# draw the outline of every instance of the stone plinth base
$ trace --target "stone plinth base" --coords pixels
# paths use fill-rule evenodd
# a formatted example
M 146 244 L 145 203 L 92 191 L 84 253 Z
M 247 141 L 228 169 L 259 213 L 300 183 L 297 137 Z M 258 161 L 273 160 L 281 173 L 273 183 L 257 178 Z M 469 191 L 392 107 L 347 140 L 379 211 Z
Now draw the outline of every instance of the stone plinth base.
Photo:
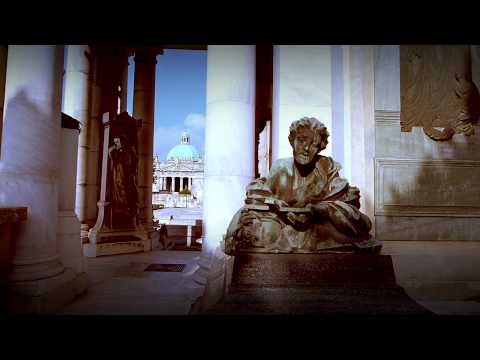
M 129 241 L 117 242 L 94 244 L 88 243 L 83 245 L 83 252 L 84 256 L 89 257 L 97 257 L 101 256 L 123 254 L 128 253 L 145 252 L 150 251 L 152 247 L 151 240 L 139 240 L 137 241 Z
M 80 236 L 82 244 L 88 243 L 89 241 L 88 234 L 91 227 L 87 224 L 81 224 L 80 231 Z
M 160 244 L 160 235 L 158 231 L 154 230 L 153 231 L 149 231 L 149 238 L 151 241 L 151 249 L 149 250 L 153 250 L 159 248 Z
M 382 255 L 332 254 L 240 254 L 235 257 L 231 287 L 297 287 L 338 286 L 351 287 L 355 286 L 368 287 L 397 287 L 391 256 Z
M 10 312 L 18 314 L 50 314 L 54 313 L 62 307 L 70 303 L 73 299 L 81 294 L 87 289 L 88 283 L 88 279 L 86 273 L 77 274 L 71 269 L 67 268 L 64 272 L 54 277 L 40 280 L 16 282 L 12 283 L 9 298 L 9 308 Z
M 89 232 L 89 243 L 83 244 L 83 254 L 87 257 L 95 257 L 109 255 L 123 254 L 127 253 L 146 252 L 152 250 L 152 240 L 148 231 L 144 229 L 116 230 L 104 230 L 102 227 L 99 231 L 94 227 Z
M 246 315 L 265 314 L 402 314 L 427 315 L 431 313 L 412 300 L 396 282 L 391 257 L 378 255 L 328 254 L 240 254 L 235 257 L 231 284 L 227 295 L 206 313 L 211 314 L 242 314 Z

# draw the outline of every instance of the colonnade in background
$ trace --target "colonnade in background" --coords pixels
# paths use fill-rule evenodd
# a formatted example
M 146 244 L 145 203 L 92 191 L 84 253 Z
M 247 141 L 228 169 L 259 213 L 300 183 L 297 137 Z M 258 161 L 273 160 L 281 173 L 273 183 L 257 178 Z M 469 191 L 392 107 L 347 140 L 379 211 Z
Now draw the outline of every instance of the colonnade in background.
M 157 180 L 158 186 L 158 190 L 162 191 L 171 192 L 178 192 L 184 190 L 192 190 L 193 186 L 193 182 L 194 178 L 188 176 L 186 177 L 164 176 L 160 176 Z

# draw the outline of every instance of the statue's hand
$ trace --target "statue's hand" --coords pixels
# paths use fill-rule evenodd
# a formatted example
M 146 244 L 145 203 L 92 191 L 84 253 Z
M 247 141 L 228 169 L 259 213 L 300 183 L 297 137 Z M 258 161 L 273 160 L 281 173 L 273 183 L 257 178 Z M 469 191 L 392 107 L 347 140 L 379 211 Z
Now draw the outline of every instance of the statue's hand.
M 275 210 L 278 211 L 279 211 L 281 207 L 288 207 L 289 205 L 288 203 L 280 199 L 275 199 L 273 205 L 272 205 Z
M 290 213 L 287 213 L 287 218 L 291 225 L 295 228 L 300 229 L 304 229 L 309 226 L 313 217 L 312 215 L 308 214 L 296 214 L 292 212 L 288 212 Z
M 305 206 L 306 210 L 308 210 L 312 215 L 315 214 L 315 208 L 313 204 L 310 203 Z
M 311 203 L 306 206 L 306 209 L 308 209 L 312 215 L 314 214 L 321 217 L 328 217 L 328 204 L 324 203 L 325 202 L 321 202 L 316 204 L 311 204 Z

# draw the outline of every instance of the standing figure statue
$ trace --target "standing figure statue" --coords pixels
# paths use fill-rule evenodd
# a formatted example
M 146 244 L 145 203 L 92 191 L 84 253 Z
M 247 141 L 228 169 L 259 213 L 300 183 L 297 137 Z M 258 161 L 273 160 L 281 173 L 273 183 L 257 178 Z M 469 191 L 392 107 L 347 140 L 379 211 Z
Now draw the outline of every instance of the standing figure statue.
M 318 119 L 305 117 L 292 123 L 290 127 L 289 141 L 293 149 L 293 158 L 278 159 L 272 166 L 267 177 L 256 179 L 248 185 L 245 205 L 234 216 L 228 228 L 224 243 L 224 251 L 229 255 L 240 251 L 294 253 L 308 253 L 326 251 L 353 251 L 363 250 L 377 253 L 381 248 L 380 243 L 372 239 L 370 232 L 372 225 L 370 219 L 360 211 L 359 192 L 358 188 L 349 185 L 346 179 L 339 177 L 340 165 L 331 158 L 318 154 L 327 147 L 329 134 L 326 127 Z
M 109 149 L 109 155 L 112 173 L 113 187 L 112 195 L 114 212 L 121 216 L 116 223 L 128 226 L 135 226 L 130 222 L 135 220 L 138 208 L 138 197 L 136 183 L 138 160 L 134 146 L 129 146 L 125 136 L 120 136 L 113 139 L 113 144 Z

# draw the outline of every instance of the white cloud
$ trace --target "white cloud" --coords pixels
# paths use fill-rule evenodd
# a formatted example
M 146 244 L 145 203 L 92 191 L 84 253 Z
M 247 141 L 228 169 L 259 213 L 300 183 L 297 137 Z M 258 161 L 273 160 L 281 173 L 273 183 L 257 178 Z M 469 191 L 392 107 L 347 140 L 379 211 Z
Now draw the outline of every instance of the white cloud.
M 176 145 L 180 143 L 180 138 L 183 131 L 187 130 L 190 134 L 191 144 L 195 146 L 203 158 L 204 149 L 205 115 L 198 113 L 189 113 L 184 120 L 183 123 L 173 124 L 166 126 L 160 126 L 156 127 L 154 137 L 154 154 L 159 156 L 161 159 L 165 159 L 169 150 Z
M 203 114 L 195 113 L 189 113 L 185 119 L 184 122 L 184 126 L 192 130 L 197 129 L 204 129 L 205 125 L 205 117 Z

